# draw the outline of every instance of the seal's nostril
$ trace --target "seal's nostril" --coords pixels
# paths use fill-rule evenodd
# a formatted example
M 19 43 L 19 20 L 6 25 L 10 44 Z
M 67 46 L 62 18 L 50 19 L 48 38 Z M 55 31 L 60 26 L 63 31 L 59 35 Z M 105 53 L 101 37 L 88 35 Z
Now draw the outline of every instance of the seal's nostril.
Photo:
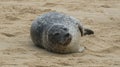
M 68 32 L 65 36 L 65 37 L 69 37 L 70 35 Z

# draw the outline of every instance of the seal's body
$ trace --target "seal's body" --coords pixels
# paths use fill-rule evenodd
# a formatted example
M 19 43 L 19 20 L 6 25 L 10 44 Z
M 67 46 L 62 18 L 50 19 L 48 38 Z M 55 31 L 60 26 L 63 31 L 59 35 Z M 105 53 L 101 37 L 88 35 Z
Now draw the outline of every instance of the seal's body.
M 32 40 L 34 43 L 36 45 L 40 47 L 44 48 L 49 51 L 60 53 L 67 53 L 78 52 L 82 52 L 84 49 L 84 47 L 80 47 L 79 38 L 79 37 L 83 36 L 83 35 L 88 33 L 89 34 L 93 34 L 93 31 L 88 29 L 84 29 L 82 25 L 79 20 L 78 20 L 75 18 L 71 16 L 66 15 L 62 13 L 54 12 L 51 12 L 47 13 L 37 17 L 36 21 L 35 19 L 31 27 L 31 36 Z

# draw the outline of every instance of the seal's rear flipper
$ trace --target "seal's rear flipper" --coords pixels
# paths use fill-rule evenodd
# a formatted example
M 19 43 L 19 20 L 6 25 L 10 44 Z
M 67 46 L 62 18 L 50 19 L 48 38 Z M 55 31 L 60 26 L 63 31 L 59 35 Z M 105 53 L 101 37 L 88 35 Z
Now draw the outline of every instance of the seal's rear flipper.
M 85 28 L 84 31 L 84 35 L 89 35 L 94 34 L 94 31 L 93 31 L 89 29 Z

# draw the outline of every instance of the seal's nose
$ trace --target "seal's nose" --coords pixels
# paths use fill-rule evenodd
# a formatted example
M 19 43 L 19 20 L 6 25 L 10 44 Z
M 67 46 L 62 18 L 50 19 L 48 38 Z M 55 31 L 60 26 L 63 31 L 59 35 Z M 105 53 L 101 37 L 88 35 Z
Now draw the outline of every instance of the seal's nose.
M 66 32 L 65 37 L 69 37 L 70 35 L 71 34 L 67 33 Z
M 70 33 L 66 33 L 64 36 L 64 41 L 61 43 L 65 46 L 66 44 L 66 46 L 70 44 L 68 43 L 70 43 L 72 39 L 72 35 Z
M 67 39 L 71 39 L 72 37 L 70 33 L 67 33 L 63 36 Z

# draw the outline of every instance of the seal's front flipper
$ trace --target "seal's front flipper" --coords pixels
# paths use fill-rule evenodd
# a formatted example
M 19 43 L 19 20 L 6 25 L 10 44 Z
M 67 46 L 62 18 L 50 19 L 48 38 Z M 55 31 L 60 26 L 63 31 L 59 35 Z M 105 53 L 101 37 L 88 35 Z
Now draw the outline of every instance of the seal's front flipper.
M 89 35 L 94 34 L 94 31 L 91 30 L 87 28 L 84 28 L 84 35 Z

